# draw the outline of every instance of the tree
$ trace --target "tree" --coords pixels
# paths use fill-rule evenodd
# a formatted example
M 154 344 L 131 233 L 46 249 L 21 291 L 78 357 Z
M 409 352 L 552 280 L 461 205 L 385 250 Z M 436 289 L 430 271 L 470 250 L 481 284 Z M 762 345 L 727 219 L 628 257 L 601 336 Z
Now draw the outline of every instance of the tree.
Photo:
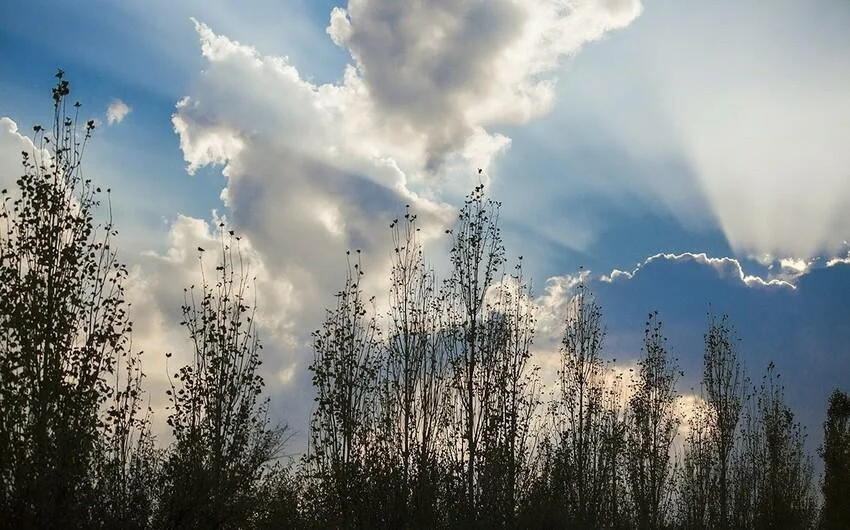
M 745 418 L 742 449 L 736 463 L 736 502 L 734 517 L 737 528 L 770 529 L 794 529 L 811 528 L 815 519 L 815 506 L 812 491 L 812 466 L 810 457 L 805 452 L 805 433 L 803 427 L 795 421 L 793 413 L 784 400 L 784 389 L 779 381 L 780 377 L 773 363 L 769 363 L 767 371 Z
M 719 321 L 711 317 L 708 331 L 705 335 L 705 343 L 703 388 L 709 410 L 707 417 L 711 423 L 710 433 L 712 438 L 718 475 L 717 479 L 718 489 L 717 495 L 710 497 L 716 502 L 719 521 L 716 528 L 725 529 L 729 527 L 729 497 L 728 470 L 730 455 L 734 445 L 736 433 L 743 406 L 745 378 L 738 359 L 737 348 L 737 339 L 733 328 L 728 322 L 728 318 L 725 314 Z
M 819 452 L 824 464 L 824 473 L 821 486 L 823 501 L 820 518 L 820 528 L 827 530 L 850 528 L 850 396 L 846 393 L 836 389 L 830 395 L 826 421 L 824 423 L 824 440 Z
M 635 514 L 635 526 L 640 529 L 656 529 L 663 527 L 671 498 L 670 484 L 672 475 L 671 449 L 679 424 L 679 419 L 675 411 L 677 395 L 674 387 L 679 374 L 674 358 L 670 358 L 661 323 L 656 313 L 651 313 L 647 321 L 644 335 L 643 356 L 639 362 L 638 378 L 630 403 L 630 420 L 627 441 L 628 448 L 627 465 L 628 480 Z
M 561 367 L 558 374 L 560 395 L 554 410 L 556 444 L 552 468 L 555 491 L 559 491 L 562 517 L 580 528 L 598 528 L 602 524 L 604 508 L 608 502 L 603 497 L 610 492 L 611 473 L 615 468 L 615 461 L 606 455 L 606 450 L 611 448 L 607 422 L 609 413 L 605 405 L 606 392 L 605 369 L 601 355 L 605 334 L 600 307 L 590 294 L 586 285 L 582 283 L 571 301 L 561 346 Z
M 380 378 L 383 439 L 386 444 L 386 460 L 399 471 L 398 484 L 400 526 L 434 527 L 436 523 L 435 510 L 439 487 L 438 443 L 444 420 L 443 408 L 446 366 L 439 330 L 439 311 L 434 271 L 425 265 L 416 217 L 408 208 L 401 220 L 397 219 L 391 223 L 393 247 L 387 325 L 384 360 Z
M 69 105 L 70 86 L 60 69 L 52 92 L 54 113 L 51 130 L 34 126 L 35 150 L 23 153 L 23 174 L 17 181 L 17 198 L 3 189 L 0 210 L 0 479 L 0 519 L 15 527 L 75 527 L 93 525 L 103 516 L 99 488 L 109 481 L 127 476 L 97 476 L 106 467 L 102 441 L 114 435 L 125 440 L 129 431 L 139 427 L 128 410 L 134 406 L 120 399 L 120 385 L 112 386 L 118 360 L 123 358 L 133 366 L 138 362 L 130 347 L 131 324 L 122 288 L 128 272 L 112 244 L 116 233 L 109 208 L 105 220 L 98 221 L 103 191 L 83 175 L 83 153 L 95 127 L 93 119 L 81 124 L 79 120 L 80 103 Z M 119 434 L 114 430 L 116 417 L 124 418 Z M 119 398 L 110 408 L 107 404 L 112 397 Z
M 93 472 L 96 479 L 99 511 L 96 517 L 102 528 L 113 528 L 138 529 L 147 528 L 152 520 L 157 491 L 157 480 L 160 472 L 161 458 L 150 429 L 151 409 L 142 407 L 142 382 L 145 375 L 142 371 L 139 355 L 127 354 L 120 360 L 124 363 L 114 373 L 112 401 L 106 410 L 103 431 L 99 441 L 99 459 Z
M 467 197 L 459 212 L 454 229 L 449 232 L 452 238 L 452 246 L 450 251 L 451 275 L 447 282 L 443 296 L 447 314 L 446 328 L 452 335 L 447 342 L 454 402 L 452 407 L 460 433 L 461 444 L 453 454 L 455 469 L 461 473 L 465 506 L 461 509 L 469 519 L 476 520 L 478 508 L 477 474 L 480 458 L 480 446 L 487 420 L 487 409 L 493 387 L 494 363 L 490 362 L 503 335 L 499 321 L 488 316 L 492 307 L 486 307 L 486 296 L 498 280 L 505 260 L 505 250 L 502 243 L 498 221 L 499 204 L 485 196 L 484 185 L 479 185 Z
M 255 310 L 248 302 L 250 284 L 239 248 L 239 238 L 225 234 L 223 223 L 220 232 L 220 251 L 214 284 L 210 284 L 204 275 L 199 295 L 193 286 L 184 290 L 183 321 L 191 340 L 192 360 L 178 370 L 168 392 L 171 408 L 168 419 L 175 441 L 167 457 L 163 470 L 164 492 L 160 504 L 158 526 L 168 528 L 237 528 L 251 517 L 257 505 L 256 492 L 266 466 L 278 454 L 285 429 L 271 425 L 268 415 L 268 401 L 259 401 L 264 384 L 258 372 L 262 347 L 256 332 Z
M 695 406 L 687 420 L 688 429 L 679 477 L 678 506 L 678 526 L 690 530 L 711 529 L 715 518 L 713 502 L 715 500 L 714 473 L 716 469 L 715 460 L 716 454 L 713 412 L 708 404 L 701 401 Z
M 293 469 L 293 462 L 283 463 L 278 461 L 267 470 L 260 481 L 256 497 L 259 502 L 251 520 L 247 521 L 244 527 L 259 530 L 278 530 L 284 528 L 307 528 L 311 521 L 306 520 L 299 506 L 304 490 L 299 480 L 302 478 L 297 470 Z
M 523 277 L 521 257 L 511 276 L 503 276 L 496 290 L 489 323 L 494 329 L 491 353 L 485 357 L 493 371 L 492 384 L 485 412 L 486 417 L 481 449 L 482 462 L 479 476 L 481 495 L 481 524 L 490 527 L 514 527 L 520 505 L 525 499 L 530 484 L 531 462 L 537 434 L 532 429 L 532 422 L 539 402 L 537 368 L 530 365 L 531 349 L 534 337 L 534 316 L 530 302 L 530 288 Z
M 322 327 L 313 334 L 314 361 L 310 366 L 316 391 L 316 405 L 310 425 L 310 451 L 306 461 L 314 472 L 314 482 L 309 501 L 313 516 L 321 527 L 355 528 L 368 526 L 369 517 L 389 515 L 367 504 L 368 494 L 370 455 L 369 448 L 376 443 L 375 410 L 378 405 L 376 388 L 379 367 L 379 330 L 372 312 L 367 310 L 360 284 L 363 271 L 359 261 L 348 266 L 348 273 L 342 290 L 336 294 L 337 303 L 335 308 L 328 311 Z

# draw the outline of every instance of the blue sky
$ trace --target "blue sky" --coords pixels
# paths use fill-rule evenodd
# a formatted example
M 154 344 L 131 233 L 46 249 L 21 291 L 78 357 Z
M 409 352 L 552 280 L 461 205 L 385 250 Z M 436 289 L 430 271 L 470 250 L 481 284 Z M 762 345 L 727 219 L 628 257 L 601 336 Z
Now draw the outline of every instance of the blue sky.
M 85 112 L 100 122 L 86 167 L 93 178 L 112 187 L 125 258 L 132 264 L 138 343 L 145 349 L 155 388 L 163 351 L 186 348 L 172 322 L 183 286 L 197 276 L 194 248 L 211 238 L 209 224 L 222 215 L 245 236 L 247 253 L 257 273 L 267 357 L 265 367 L 280 418 L 303 430 L 309 410 L 309 337 L 342 277 L 345 249 L 361 246 L 375 278 L 369 287 L 380 293 L 390 244 L 386 225 L 407 203 L 420 213 L 436 264 L 446 242 L 439 237 L 482 167 L 492 196 L 503 203 L 502 226 L 510 255 L 523 255 L 541 298 L 541 311 L 557 312 L 581 266 L 603 304 L 609 327 L 609 357 L 635 358 L 645 313 L 658 308 L 687 374 L 682 391 L 698 377 L 706 310 L 728 311 L 742 336 L 742 355 L 754 381 L 774 359 L 788 386 L 789 397 L 817 441 L 829 389 L 850 384 L 848 321 L 850 212 L 850 152 L 845 146 L 850 123 L 850 3 L 834 0 L 686 4 L 672 0 L 588 0 L 573 2 L 355 0 L 344 2 L 296 0 L 141 2 L 34 0 L 0 6 L 0 86 L 0 182 L 14 182 L 18 153 L 32 124 L 48 119 L 51 75 L 58 66 L 66 70 Z M 120 100 L 130 110 L 110 125 L 106 108 Z

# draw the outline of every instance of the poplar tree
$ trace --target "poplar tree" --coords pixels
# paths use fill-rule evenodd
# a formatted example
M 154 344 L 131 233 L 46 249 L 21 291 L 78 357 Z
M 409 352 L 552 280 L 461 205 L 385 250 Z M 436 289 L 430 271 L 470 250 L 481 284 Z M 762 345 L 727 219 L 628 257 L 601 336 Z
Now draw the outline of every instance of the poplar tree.
M 467 197 L 459 212 L 454 228 L 449 232 L 452 242 L 450 253 L 451 272 L 443 293 L 447 314 L 447 330 L 451 335 L 447 342 L 447 358 L 451 366 L 452 410 L 460 444 L 454 447 L 452 454 L 454 468 L 461 480 L 463 504 L 461 511 L 466 519 L 477 520 L 480 497 L 477 478 L 481 461 L 481 445 L 488 419 L 488 404 L 492 398 L 496 350 L 504 339 L 502 321 L 492 314 L 493 307 L 488 305 L 487 295 L 500 279 L 505 259 L 505 251 L 498 222 L 500 204 L 485 196 L 484 185 L 478 185 Z
M 391 223 L 392 249 L 386 338 L 380 379 L 382 422 L 387 461 L 399 475 L 397 482 L 389 476 L 387 487 L 397 483 L 397 498 L 398 524 L 423 527 L 436 525 L 436 505 L 440 488 L 439 443 L 445 419 L 444 413 L 446 364 L 439 329 L 439 302 L 434 271 L 426 265 L 416 217 L 407 206 L 404 215 Z
M 120 514 L 126 512 L 128 436 L 141 426 L 134 413 L 137 402 L 137 353 L 131 352 L 130 335 L 132 329 L 124 289 L 128 268 L 118 259 L 108 191 L 104 193 L 84 172 L 83 155 L 96 125 L 93 120 L 80 121 L 80 103 L 69 103 L 70 85 L 60 69 L 52 90 L 53 118 L 50 127 L 33 126 L 35 148 L 24 152 L 22 173 L 14 190 L 0 189 L 0 404 L 0 519 L 15 528 L 96 526 L 105 518 L 104 505 Z M 120 360 L 131 364 L 128 393 L 121 395 L 123 383 L 115 381 Z M 114 474 L 107 470 L 111 458 L 125 459 L 117 463 L 122 472 Z M 118 488 L 120 496 L 104 490 L 106 486 Z M 113 441 L 122 445 L 118 452 L 108 445 Z
M 717 493 L 711 496 L 718 519 L 715 527 L 722 530 L 729 527 L 729 486 L 728 471 L 731 452 L 735 443 L 737 430 L 743 406 L 745 377 L 738 358 L 737 339 L 734 329 L 728 321 L 728 317 L 725 315 L 718 320 L 712 317 L 705 338 L 703 389 L 709 412 L 707 416 L 711 424 L 710 430 L 717 476 Z
M 561 514 L 580 528 L 595 528 L 601 525 L 605 503 L 603 499 L 609 487 L 612 461 L 605 456 L 606 434 L 606 395 L 605 368 L 601 355 L 605 334 L 600 307 L 585 284 L 581 283 L 570 303 L 560 350 L 561 366 L 558 374 L 560 395 L 555 405 L 554 435 L 556 440 L 553 468 L 556 472 L 553 476 L 555 491 L 560 491 Z
M 824 424 L 824 440 L 819 452 L 824 464 L 824 473 L 821 486 L 823 501 L 820 518 L 820 528 L 827 530 L 836 530 L 850 527 L 850 396 L 845 392 L 835 389 L 830 396 L 826 420 Z
M 364 273 L 359 260 L 349 264 L 343 288 L 336 294 L 336 306 L 328 311 L 322 327 L 313 333 L 314 362 L 309 367 L 316 392 L 315 406 L 310 425 L 310 445 L 306 463 L 312 476 L 307 507 L 320 527 L 354 528 L 376 526 L 370 519 L 394 516 L 381 508 L 368 504 L 370 491 L 379 477 L 370 477 L 369 472 L 378 456 L 369 450 L 377 446 L 376 411 L 379 404 L 377 388 L 380 365 L 379 351 L 380 334 L 373 311 L 368 308 L 360 283 Z
M 629 401 L 630 415 L 627 437 L 627 470 L 636 528 L 646 530 L 661 528 L 666 524 L 671 505 L 673 469 L 671 458 L 671 449 L 680 421 L 675 409 L 677 397 L 675 386 L 679 374 L 676 362 L 670 355 L 665 337 L 657 313 L 651 313 L 647 320 L 644 334 L 643 355 L 638 364 L 639 368 L 633 395 Z
M 178 369 L 167 392 L 170 402 L 170 413 L 167 419 L 175 440 L 167 455 L 163 471 L 163 494 L 160 500 L 157 526 L 167 528 L 238 528 L 252 517 L 258 506 L 257 491 L 267 467 L 279 452 L 285 429 L 273 424 L 268 417 L 269 401 L 261 399 L 264 383 L 259 371 L 262 346 L 256 330 L 255 305 L 249 300 L 252 283 L 238 246 L 239 239 L 221 225 L 215 277 L 210 281 L 203 272 L 203 249 L 198 248 L 203 278 L 199 290 L 194 285 L 185 289 L 181 324 L 188 331 L 192 356 L 188 363 Z

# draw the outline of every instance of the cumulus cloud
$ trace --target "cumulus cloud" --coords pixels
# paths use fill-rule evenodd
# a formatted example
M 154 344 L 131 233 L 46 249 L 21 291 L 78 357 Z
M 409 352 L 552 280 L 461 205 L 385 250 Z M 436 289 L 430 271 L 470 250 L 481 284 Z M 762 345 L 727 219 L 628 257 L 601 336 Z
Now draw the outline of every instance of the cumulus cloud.
M 299 318 L 316 323 L 324 301 L 337 289 L 345 266 L 344 251 L 362 247 L 367 283 L 380 292 L 388 269 L 389 245 L 387 223 L 408 204 L 417 212 L 425 245 L 435 242 L 454 214 L 443 198 L 454 190 L 466 192 L 475 167 L 487 168 L 510 143 L 506 137 L 488 132 L 486 127 L 500 123 L 522 123 L 545 111 L 550 104 L 552 75 L 561 57 L 577 52 L 584 43 L 600 38 L 608 30 L 626 25 L 640 12 L 640 2 L 544 2 L 537 4 L 514 2 L 350 2 L 346 9 L 335 9 L 327 32 L 355 58 L 338 84 L 313 84 L 284 57 L 264 56 L 251 46 L 220 35 L 201 22 L 195 23 L 207 67 L 190 94 L 179 102 L 172 120 L 190 173 L 209 165 L 220 165 L 228 183 L 221 195 L 235 227 L 248 236 L 270 270 L 294 285 L 294 299 L 312 301 Z
M 555 348 L 563 333 L 564 322 L 577 287 L 583 282 L 590 280 L 590 271 L 582 271 L 577 274 L 552 277 L 547 280 L 541 294 L 534 299 L 534 304 L 536 312 L 536 333 L 538 337 L 536 343 L 540 346 L 551 349 Z
M 625 279 L 630 279 L 634 276 L 634 272 L 625 271 L 617 269 L 613 269 L 611 273 L 607 275 L 600 276 L 600 281 L 607 283 L 612 283 L 618 280 Z
M 738 280 L 749 287 L 785 287 L 793 289 L 793 284 L 779 279 L 764 279 L 758 276 L 746 274 L 743 269 L 739 260 L 729 257 L 722 257 L 718 258 L 710 257 L 705 253 L 693 253 L 671 254 L 661 253 L 646 259 L 645 264 L 648 264 L 656 260 L 664 260 L 676 262 L 692 261 L 713 268 L 721 278 L 732 278 Z
M 554 73 L 563 57 L 576 53 L 585 43 L 598 39 L 610 30 L 627 26 L 642 10 L 639 0 L 566 2 L 562 0 L 544 0 L 532 3 L 513 0 L 477 0 L 420 2 L 388 0 L 351 0 L 346 8 L 333 8 L 328 33 L 335 42 L 348 50 L 355 61 L 357 74 L 381 118 L 381 125 L 419 140 L 424 153 L 426 167 L 433 170 L 449 155 L 483 132 L 489 125 L 524 123 L 548 111 L 554 100 Z M 489 151 L 497 151 L 507 141 L 503 136 L 491 135 Z
M 0 188 L 6 189 L 10 189 L 23 172 L 21 153 L 24 152 L 30 153 L 34 152 L 34 146 L 31 139 L 19 133 L 17 124 L 10 118 L 6 117 L 0 118 Z
M 106 113 L 107 123 L 110 125 L 121 123 L 131 111 L 131 107 L 121 100 L 119 99 L 113 99 L 107 108 Z
M 638 0 L 565 2 L 557 0 L 530 3 L 515 1 L 403 2 L 352 0 L 345 9 L 333 9 L 327 34 L 350 52 L 353 60 L 337 83 L 317 84 L 305 77 L 287 57 L 264 55 L 252 46 L 216 32 L 202 22 L 194 21 L 206 65 L 187 95 L 177 103 L 172 120 L 189 173 L 217 165 L 227 180 L 220 197 L 228 210 L 228 220 L 244 238 L 264 274 L 257 277 L 262 315 L 271 321 L 262 328 L 270 331 L 265 357 L 272 360 L 270 391 L 293 392 L 308 385 L 309 332 L 316 327 L 344 277 L 347 249 L 363 248 L 364 288 L 382 298 L 390 262 L 389 222 L 409 205 L 416 214 L 425 246 L 441 246 L 439 236 L 455 215 L 447 200 L 467 191 L 474 178 L 484 178 L 498 156 L 510 147 L 510 138 L 491 130 L 496 126 L 524 123 L 551 108 L 556 71 L 562 58 L 577 52 L 581 46 L 631 22 L 642 10 Z M 168 308 L 179 308 L 178 285 L 191 282 L 198 265 L 192 249 L 208 245 L 212 232 L 204 220 L 179 217 L 172 228 L 167 252 L 146 255 L 137 275 L 139 304 L 158 309 L 143 326 L 155 349 L 166 347 L 154 337 L 167 337 L 175 331 L 163 332 Z M 296 403 L 286 413 L 298 425 L 304 425 L 307 403 Z
M 843 256 L 838 256 L 830 258 L 826 263 L 826 267 L 832 267 L 836 265 L 850 265 L 850 250 Z

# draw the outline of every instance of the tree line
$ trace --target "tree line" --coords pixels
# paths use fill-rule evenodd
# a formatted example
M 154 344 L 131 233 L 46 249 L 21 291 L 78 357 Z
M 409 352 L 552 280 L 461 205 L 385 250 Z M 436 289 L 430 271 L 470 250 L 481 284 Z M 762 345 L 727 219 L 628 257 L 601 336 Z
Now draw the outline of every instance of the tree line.
M 363 291 L 360 251 L 349 253 L 346 276 L 312 341 L 314 357 L 310 367 L 315 394 L 306 454 L 296 460 L 280 458 L 289 430 L 271 420 L 259 370 L 262 358 L 249 273 L 241 258 L 238 237 L 220 225 L 215 275 L 185 289 L 180 315 L 193 354 L 183 366 L 168 365 L 167 418 L 173 441 L 162 445 L 151 433 L 152 410 L 146 404 L 141 355 L 132 345 L 133 327 L 124 289 L 129 272 L 117 254 L 109 195 L 85 176 L 80 163 L 96 123 L 79 121 L 80 103 L 69 104 L 70 86 L 60 70 L 52 94 L 54 118 L 50 128 L 34 127 L 35 150 L 23 153 L 23 174 L 12 191 L 1 190 L 0 227 L 0 528 L 555 528 L 606 529 L 850 529 L 850 395 L 837 389 L 831 394 L 820 453 L 825 469 L 817 487 L 805 431 L 786 402 L 776 367 L 770 363 L 756 384 L 741 361 L 739 338 L 728 316 L 708 316 L 700 392 L 686 403 L 676 386 L 682 375 L 657 312 L 646 317 L 641 351 L 631 372 L 604 359 L 604 313 L 586 283 L 578 285 L 566 309 L 555 380 L 547 383 L 533 360 L 536 316 L 530 282 L 523 273 L 522 257 L 510 264 L 500 233 L 499 207 L 480 184 L 467 196 L 448 235 L 450 242 L 448 276 L 440 279 L 425 257 L 416 216 L 409 208 L 390 225 L 393 258 L 384 299 Z

